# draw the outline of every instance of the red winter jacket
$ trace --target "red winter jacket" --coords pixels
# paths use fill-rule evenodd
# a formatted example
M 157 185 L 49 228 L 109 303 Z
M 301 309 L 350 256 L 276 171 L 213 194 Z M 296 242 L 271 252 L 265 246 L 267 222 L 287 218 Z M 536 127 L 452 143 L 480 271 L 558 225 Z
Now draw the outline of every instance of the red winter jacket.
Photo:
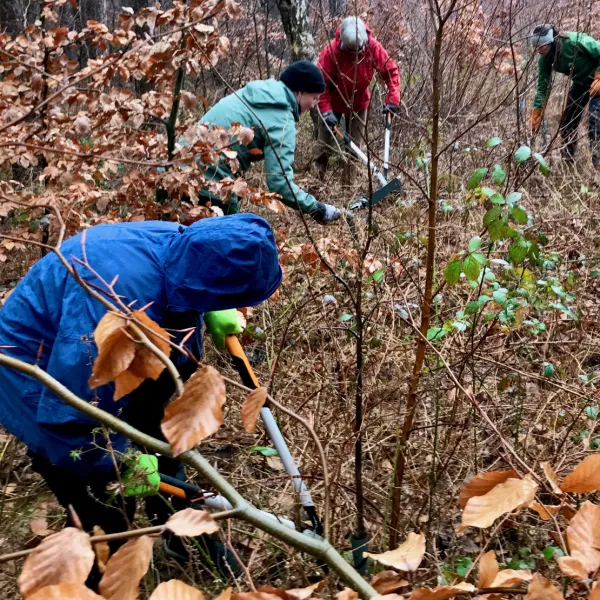
M 327 86 L 319 101 L 320 112 L 333 111 L 346 114 L 355 111 L 360 111 L 367 108 L 371 97 L 369 86 L 377 69 L 386 82 L 388 92 L 385 103 L 399 105 L 400 99 L 400 84 L 398 67 L 385 50 L 380 42 L 371 36 L 370 28 L 366 26 L 368 36 L 368 46 L 362 53 L 358 54 L 344 52 L 340 47 L 340 27 L 337 28 L 335 39 L 322 51 L 317 64 L 322 72 Z

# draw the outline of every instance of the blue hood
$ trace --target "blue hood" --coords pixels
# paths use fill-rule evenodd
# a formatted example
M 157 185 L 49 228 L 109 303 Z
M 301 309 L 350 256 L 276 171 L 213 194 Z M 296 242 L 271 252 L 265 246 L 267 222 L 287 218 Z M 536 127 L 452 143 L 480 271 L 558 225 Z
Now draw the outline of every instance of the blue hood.
M 262 218 L 249 213 L 200 220 L 186 229 L 172 241 L 168 251 L 165 267 L 165 287 L 169 309 L 175 312 L 197 311 L 201 313 L 232 308 L 258 305 L 273 294 L 282 282 L 282 274 L 274 238 L 269 224 Z

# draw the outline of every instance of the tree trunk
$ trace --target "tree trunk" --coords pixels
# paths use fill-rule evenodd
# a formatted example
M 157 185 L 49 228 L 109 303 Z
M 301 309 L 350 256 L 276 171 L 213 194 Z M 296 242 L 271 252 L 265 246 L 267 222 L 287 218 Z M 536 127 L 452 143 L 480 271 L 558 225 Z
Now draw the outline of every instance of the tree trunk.
M 316 55 L 314 39 L 310 27 L 308 16 L 308 4 L 307 0 L 277 0 L 277 5 L 280 12 L 283 26 L 290 48 L 291 55 L 293 61 L 304 59 L 313 61 Z

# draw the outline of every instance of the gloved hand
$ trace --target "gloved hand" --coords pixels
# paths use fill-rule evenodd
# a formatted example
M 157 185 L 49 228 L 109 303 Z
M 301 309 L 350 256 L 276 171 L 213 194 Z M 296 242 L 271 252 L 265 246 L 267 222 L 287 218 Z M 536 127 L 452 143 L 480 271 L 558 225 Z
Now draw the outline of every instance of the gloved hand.
M 339 122 L 333 111 L 326 111 L 322 113 L 322 116 L 325 122 L 330 129 L 333 130 L 334 126 L 338 126 Z
M 209 312 L 204 314 L 204 320 L 206 324 L 208 332 L 211 336 L 218 349 L 225 349 L 225 337 L 228 335 L 234 335 L 242 332 L 242 328 L 239 322 L 236 308 L 226 310 Z
M 315 210 L 310 213 L 314 220 L 320 224 L 325 225 L 338 220 L 340 218 L 341 214 L 340 210 L 335 207 L 335 206 L 318 202 Z
M 600 96 L 600 71 L 595 71 L 595 76 L 594 80 L 591 85 L 590 90 L 590 97 L 594 98 Z
M 156 456 L 145 454 L 141 454 L 137 457 L 135 465 L 126 470 L 122 478 L 124 489 L 123 493 L 125 497 L 134 496 L 144 496 L 153 495 L 158 492 L 160 483 L 160 476 L 158 472 L 158 460 Z
M 537 132 L 541 125 L 543 112 L 543 108 L 535 108 L 531 110 L 529 122 L 529 126 L 532 132 Z
M 389 112 L 390 112 L 394 114 L 398 114 L 399 110 L 399 106 L 395 104 L 385 104 L 383 111 L 385 115 Z

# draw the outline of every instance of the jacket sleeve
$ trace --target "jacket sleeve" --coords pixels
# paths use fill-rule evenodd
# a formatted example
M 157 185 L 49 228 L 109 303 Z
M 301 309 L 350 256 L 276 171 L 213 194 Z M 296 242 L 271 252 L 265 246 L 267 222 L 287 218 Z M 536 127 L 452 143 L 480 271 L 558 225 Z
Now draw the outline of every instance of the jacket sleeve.
M 319 99 L 319 110 L 323 113 L 328 111 L 332 111 L 331 96 L 331 91 L 334 87 L 335 63 L 331 49 L 331 43 L 321 52 L 317 65 L 320 69 L 325 80 L 326 88 L 324 92 Z
M 269 139 L 266 140 L 264 148 L 265 167 L 268 190 L 282 196 L 283 203 L 290 207 L 305 213 L 309 213 L 316 209 L 317 201 L 313 196 L 302 190 L 293 182 L 294 174 L 292 166 L 294 160 L 296 137 L 295 120 L 289 112 L 284 122 L 268 128 Z
M 600 42 L 588 35 L 583 35 L 579 37 L 579 44 L 582 49 L 590 56 L 590 58 L 595 65 L 595 70 L 600 72 Z
M 399 69 L 397 65 L 391 58 L 380 42 L 371 37 L 371 47 L 376 67 L 386 84 L 388 92 L 386 98 L 386 104 L 391 104 L 400 105 L 400 86 Z
M 552 62 L 544 56 L 540 56 L 538 63 L 538 77 L 537 90 L 533 106 L 535 108 L 543 108 L 547 100 L 549 91 L 549 87 L 552 70 Z

